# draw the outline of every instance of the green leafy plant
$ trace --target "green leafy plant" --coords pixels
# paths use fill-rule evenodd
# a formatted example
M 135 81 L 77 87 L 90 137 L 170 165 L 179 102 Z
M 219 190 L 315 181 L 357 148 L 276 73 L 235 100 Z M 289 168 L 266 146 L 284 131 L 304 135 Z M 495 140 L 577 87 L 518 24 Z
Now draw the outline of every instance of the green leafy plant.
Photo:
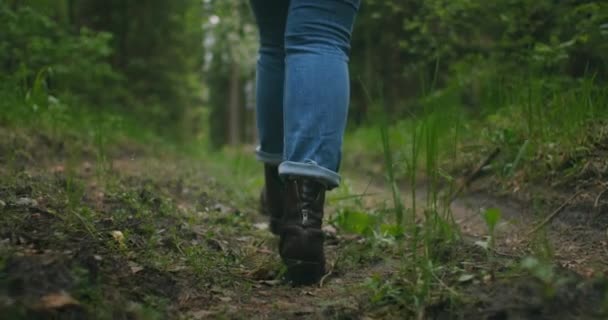
M 489 233 L 489 238 L 486 249 L 494 250 L 495 242 L 495 233 L 496 227 L 501 218 L 502 215 L 500 210 L 496 208 L 492 208 L 484 211 L 483 216 L 484 221 L 488 229 Z
M 334 217 L 333 222 L 342 229 L 348 232 L 354 233 L 362 235 L 372 235 L 375 229 L 377 228 L 379 220 L 378 217 L 367 213 L 355 210 L 349 209 L 343 209 Z
M 569 280 L 568 279 L 559 275 L 552 264 L 548 261 L 540 260 L 534 257 L 526 257 L 521 261 L 520 265 L 522 269 L 528 272 L 542 283 L 545 298 L 549 299 L 554 297 L 559 287 Z

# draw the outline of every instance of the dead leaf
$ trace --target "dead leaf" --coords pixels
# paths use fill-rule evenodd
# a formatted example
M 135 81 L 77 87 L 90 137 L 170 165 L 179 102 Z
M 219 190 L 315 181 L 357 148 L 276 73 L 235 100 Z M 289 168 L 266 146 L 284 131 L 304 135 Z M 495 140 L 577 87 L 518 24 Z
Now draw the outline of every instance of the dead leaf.
M 187 267 L 182 265 L 175 265 L 167 268 L 167 271 L 172 272 L 178 272 L 187 269 Z
M 313 292 L 309 291 L 306 291 L 302 294 L 309 296 L 316 296 Z
M 212 316 L 215 315 L 215 312 L 207 310 L 200 310 L 196 311 L 190 312 L 190 316 L 194 319 L 196 320 L 203 319 L 207 319 Z
M 25 197 L 21 197 L 23 198 L 20 198 L 15 202 L 16 206 L 23 207 L 27 207 L 31 208 L 36 207 L 38 206 L 38 202 L 36 200 L 29 198 Z
M 463 274 L 458 278 L 458 282 L 463 283 L 473 280 L 475 277 L 475 275 L 471 274 Z
M 242 242 L 251 243 L 252 241 L 252 237 L 248 236 L 243 236 L 241 237 L 237 237 L 236 240 L 240 242 Z
M 325 225 L 322 229 L 326 236 L 330 238 L 335 238 L 337 235 L 337 230 L 334 226 L 330 225 Z
M 121 231 L 115 230 L 113 231 L 110 232 L 110 233 L 113 238 L 121 247 L 125 246 L 125 239 L 124 235 Z
M 51 293 L 43 296 L 35 307 L 35 309 L 41 309 L 45 310 L 52 309 L 58 309 L 73 306 L 77 306 L 81 304 L 76 300 L 68 293 L 64 291 L 59 291 L 61 292 Z
M 257 223 L 253 224 L 254 227 L 259 230 L 268 230 L 269 226 L 268 223 L 264 222 L 259 222 L 261 223 Z
M 263 247 L 258 247 L 260 248 L 256 248 L 255 250 L 257 253 L 270 254 L 274 254 L 274 251 L 268 249 Z
M 276 286 L 282 283 L 281 282 L 280 280 L 264 280 L 262 281 L 258 281 L 261 283 L 268 286 Z
M 145 268 L 132 261 L 129 261 L 128 264 L 130 269 L 133 275 L 143 270 Z
M 297 316 L 304 316 L 313 314 L 316 311 L 311 307 L 301 307 L 300 309 L 293 311 L 293 314 Z
M 218 212 L 222 214 L 226 214 L 230 212 L 232 209 L 229 207 L 220 203 L 219 203 L 214 206 L 213 205 L 213 210 Z

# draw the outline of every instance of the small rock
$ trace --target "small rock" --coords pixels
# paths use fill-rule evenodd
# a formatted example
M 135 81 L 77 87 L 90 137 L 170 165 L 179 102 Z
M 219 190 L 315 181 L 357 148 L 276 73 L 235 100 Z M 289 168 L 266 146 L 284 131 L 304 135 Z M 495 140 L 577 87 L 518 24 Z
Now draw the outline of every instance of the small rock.
M 220 203 L 219 203 L 214 206 L 213 205 L 213 210 L 217 212 L 219 212 L 223 214 L 229 213 L 232 210 L 229 207 Z
M 36 207 L 38 204 L 39 203 L 35 200 L 30 198 L 24 197 L 18 199 L 15 204 L 20 207 Z
M 269 228 L 269 227 L 268 223 L 264 222 L 259 222 L 261 223 L 257 223 L 253 224 L 254 227 L 259 230 L 268 230 Z
M 4 201 L 0 200 L 0 208 L 4 208 L 6 205 L 6 203 Z
M 337 234 L 337 232 L 336 228 L 331 225 L 325 225 L 322 229 L 327 237 L 331 238 L 335 238 Z

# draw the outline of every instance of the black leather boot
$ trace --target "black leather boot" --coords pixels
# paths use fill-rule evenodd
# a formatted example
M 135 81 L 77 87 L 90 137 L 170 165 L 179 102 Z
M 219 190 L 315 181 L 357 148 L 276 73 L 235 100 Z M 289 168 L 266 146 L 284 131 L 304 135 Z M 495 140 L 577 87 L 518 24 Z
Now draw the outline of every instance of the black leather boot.
M 302 285 L 313 284 L 319 281 L 325 273 L 324 234 L 321 228 L 323 218 L 326 186 L 312 179 L 303 177 L 290 177 L 286 180 L 285 197 L 285 213 L 282 220 L 279 247 L 280 256 L 287 267 L 286 279 L 296 285 Z
M 278 166 L 274 165 L 264 164 L 264 168 L 265 184 L 261 192 L 260 199 L 260 213 L 269 217 L 269 228 L 271 232 L 278 235 L 280 231 L 280 226 L 284 211 L 284 203 L 285 187 L 283 182 L 278 175 Z

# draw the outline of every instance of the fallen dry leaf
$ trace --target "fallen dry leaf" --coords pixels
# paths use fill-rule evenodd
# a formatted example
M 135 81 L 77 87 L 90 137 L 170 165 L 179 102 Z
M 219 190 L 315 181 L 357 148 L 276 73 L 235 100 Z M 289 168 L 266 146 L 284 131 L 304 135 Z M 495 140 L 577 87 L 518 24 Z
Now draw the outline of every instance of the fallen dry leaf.
M 68 293 L 64 291 L 52 293 L 46 295 L 42 297 L 35 307 L 35 309 L 41 309 L 45 310 L 52 309 L 58 309 L 66 307 L 74 306 L 78 306 L 80 303 L 76 300 Z
M 167 271 L 172 272 L 177 272 L 188 269 L 186 268 L 188 267 L 181 265 L 175 265 L 167 268 Z
M 113 238 L 119 245 L 119 246 L 124 247 L 125 245 L 125 238 L 124 234 L 120 231 L 116 230 L 112 231 L 110 233 Z
M 190 316 L 194 319 L 198 320 L 201 319 L 207 319 L 212 316 L 215 315 L 215 312 L 206 310 L 200 310 L 196 311 L 190 312 Z
M 258 281 L 262 284 L 269 286 L 276 286 L 281 284 L 281 281 L 279 280 L 265 280 L 261 281 Z
M 264 222 L 259 222 L 261 223 L 254 223 L 253 225 L 256 229 L 261 230 L 268 230 L 269 228 L 269 227 L 268 223 Z
M 145 268 L 132 261 L 130 261 L 129 260 L 128 265 L 130 269 L 132 274 L 135 274 L 143 270 Z

